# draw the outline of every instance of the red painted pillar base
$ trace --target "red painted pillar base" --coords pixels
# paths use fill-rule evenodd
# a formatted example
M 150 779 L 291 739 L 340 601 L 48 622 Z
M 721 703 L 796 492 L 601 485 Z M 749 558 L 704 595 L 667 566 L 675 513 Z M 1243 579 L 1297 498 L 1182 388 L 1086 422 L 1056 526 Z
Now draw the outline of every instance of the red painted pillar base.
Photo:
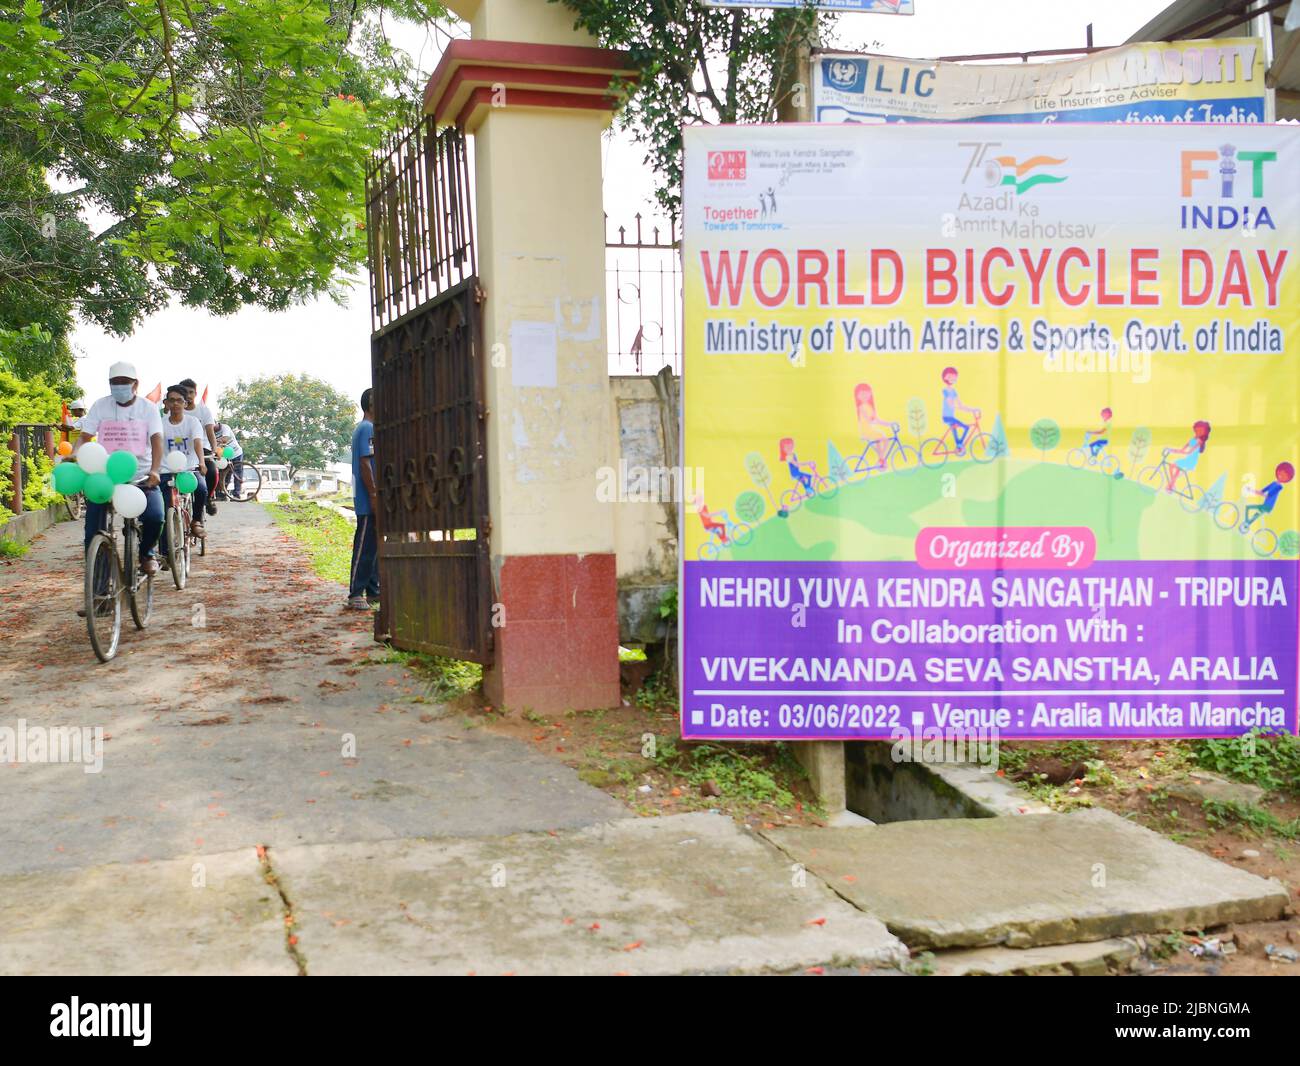
M 497 577 L 497 600 L 504 610 L 504 625 L 495 630 L 494 665 L 484 673 L 484 693 L 493 707 L 555 715 L 571 710 L 587 710 L 619 706 L 621 698 L 619 681 L 617 591 L 615 556 L 611 554 L 562 554 L 505 557 Z

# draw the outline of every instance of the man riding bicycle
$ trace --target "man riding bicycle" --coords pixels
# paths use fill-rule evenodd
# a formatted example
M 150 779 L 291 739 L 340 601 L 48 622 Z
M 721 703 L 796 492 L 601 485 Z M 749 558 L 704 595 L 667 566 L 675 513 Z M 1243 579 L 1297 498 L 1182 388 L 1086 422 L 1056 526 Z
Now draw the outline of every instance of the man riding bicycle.
M 186 412 L 197 418 L 203 428 L 205 439 L 204 448 L 212 454 L 206 456 L 201 468 L 201 478 L 206 481 L 207 495 L 206 511 L 210 515 L 215 515 L 217 510 L 213 497 L 218 472 L 215 463 L 215 455 L 219 453 L 215 437 L 215 421 L 210 410 L 205 403 L 196 400 L 197 386 L 193 379 L 185 378 L 179 384 L 186 392 Z
M 193 516 L 190 529 L 197 537 L 205 533 L 201 518 L 207 501 L 207 485 L 199 473 L 202 458 L 203 428 L 198 419 L 186 411 L 186 390 L 178 384 L 168 387 L 165 397 L 167 416 L 163 419 L 164 443 L 166 452 L 181 452 L 186 458 L 185 469 L 196 475 L 197 486 L 193 492 Z M 169 490 L 176 475 L 166 471 L 162 477 L 164 490 Z M 165 555 L 167 548 L 165 527 L 160 540 L 160 546 Z M 164 492 L 164 503 L 170 507 L 170 491 Z
M 216 443 L 220 450 L 218 455 L 223 456 L 225 448 L 230 447 L 233 453 L 229 460 L 231 472 L 230 485 L 234 498 L 238 500 L 242 495 L 243 473 L 243 454 L 242 447 L 232 429 L 223 422 L 218 422 L 214 428 Z M 222 489 L 222 482 L 218 480 L 218 498 L 227 498 Z
M 163 449 L 162 423 L 156 405 L 137 395 L 138 377 L 134 366 L 126 362 L 115 362 L 109 369 L 110 395 L 95 401 L 81 420 L 79 436 L 73 451 L 73 460 L 82 445 L 95 436 L 108 451 L 127 450 L 136 457 L 140 469 L 148 471 L 147 479 L 138 485 L 146 496 L 146 507 L 140 518 L 139 570 L 147 575 L 158 572 L 155 549 L 163 524 L 163 501 L 159 488 Z M 83 543 L 88 547 L 97 533 L 105 526 L 109 505 L 87 500 Z

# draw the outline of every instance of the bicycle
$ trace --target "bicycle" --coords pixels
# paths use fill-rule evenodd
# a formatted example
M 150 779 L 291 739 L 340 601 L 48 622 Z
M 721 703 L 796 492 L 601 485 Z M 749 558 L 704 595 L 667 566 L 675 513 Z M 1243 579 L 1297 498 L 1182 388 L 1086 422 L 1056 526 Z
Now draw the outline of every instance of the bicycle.
M 198 546 L 200 555 L 206 555 L 206 534 L 193 534 L 193 496 L 189 493 L 181 493 L 176 487 L 174 474 L 164 475 L 163 491 L 166 504 L 165 526 L 167 547 L 167 566 L 177 590 L 185 589 L 191 567 L 191 551 L 194 546 Z
M 721 532 L 715 528 L 708 528 L 709 540 L 700 545 L 697 554 L 702 561 L 712 561 L 718 559 L 722 548 L 743 547 L 753 539 L 753 529 L 747 524 L 733 522 L 725 512 L 720 512 L 712 517 L 721 518 L 725 524 L 727 539 L 723 540 Z
M 1164 449 L 1160 462 L 1147 467 L 1139 475 L 1139 483 L 1156 492 L 1165 491 L 1179 498 L 1180 505 L 1187 513 L 1194 514 L 1206 511 L 1215 515 L 1223 502 L 1221 498 L 1207 493 L 1202 487 L 1191 482 L 1187 472 L 1169 461 L 1170 449 Z M 1171 480 L 1170 473 L 1174 472 Z
M 1267 527 L 1262 525 L 1251 534 L 1251 527 L 1257 521 L 1261 520 L 1266 512 L 1257 513 L 1249 519 L 1239 521 L 1243 513 L 1236 504 L 1224 500 L 1214 510 L 1214 520 L 1221 529 L 1234 530 L 1244 537 L 1249 537 L 1251 549 L 1257 555 L 1264 558 L 1270 557 L 1276 553 L 1279 542 L 1277 534 Z
M 127 599 L 133 622 L 138 630 L 145 629 L 152 615 L 154 575 L 141 574 L 138 568 L 138 543 L 141 531 L 139 520 L 135 518 L 123 520 L 123 552 L 119 553 L 115 533 L 116 513 L 109 502 L 104 513 L 104 523 L 87 548 L 84 592 L 86 624 L 92 648 L 100 662 L 107 662 L 115 656 L 120 640 L 123 596 Z
M 784 492 L 781 497 L 782 513 L 788 514 L 798 509 L 804 500 L 813 498 L 814 496 L 827 499 L 833 498 L 838 492 L 838 483 L 833 479 L 818 472 L 815 462 L 810 461 L 806 464 L 812 470 L 812 491 L 806 494 L 797 489 L 791 489 Z
M 1113 476 L 1118 472 L 1120 465 L 1119 459 L 1108 451 L 1109 441 L 1104 442 L 1101 447 L 1095 449 L 1089 446 L 1090 433 L 1085 433 L 1083 445 L 1070 450 L 1067 454 L 1067 464 L 1074 469 L 1081 469 L 1092 466 L 1100 466 L 1102 474 L 1106 476 Z M 1104 451 L 1104 457 L 1100 457 Z
M 245 461 L 242 457 L 230 460 L 224 470 L 218 471 L 218 489 L 224 494 L 225 498 L 234 502 L 243 502 L 256 499 L 261 486 L 261 475 L 255 464 Z
M 864 442 L 863 452 L 850 458 L 855 462 L 849 474 L 865 473 L 868 477 L 873 472 L 888 470 L 897 474 L 910 474 L 918 468 L 921 462 L 920 451 L 905 444 L 899 439 L 900 423 L 890 423 L 893 429 L 893 436 L 880 441 Z M 879 457 L 879 444 L 888 442 L 883 458 Z M 875 456 L 878 461 L 866 463 L 867 455 Z
M 956 425 L 950 423 L 941 437 L 928 439 L 920 444 L 919 453 L 921 463 L 929 469 L 939 469 L 951 458 L 969 458 L 979 464 L 987 464 L 997 457 L 998 449 L 991 435 L 981 429 L 980 416 L 975 416 L 960 449 L 956 448 Z M 952 441 L 951 449 L 946 443 L 951 435 Z
M 74 521 L 81 521 L 85 515 L 86 505 L 83 493 L 77 493 L 63 496 L 63 501 L 69 520 Z

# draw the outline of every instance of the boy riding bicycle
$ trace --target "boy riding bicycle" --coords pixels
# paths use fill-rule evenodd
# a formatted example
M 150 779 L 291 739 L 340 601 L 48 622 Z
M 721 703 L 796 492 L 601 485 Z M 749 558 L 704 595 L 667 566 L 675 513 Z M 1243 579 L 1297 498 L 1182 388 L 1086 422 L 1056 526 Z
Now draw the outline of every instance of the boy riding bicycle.
M 200 472 L 204 431 L 199 419 L 186 411 L 186 391 L 180 384 L 168 387 L 165 398 L 167 416 L 163 420 L 164 444 L 167 454 L 174 452 L 184 455 L 187 463 L 182 468 L 196 475 L 197 486 L 192 494 L 193 504 L 191 530 L 197 537 L 205 533 L 201 518 L 207 501 L 207 486 Z M 178 472 L 166 471 L 162 476 L 165 506 L 170 506 L 170 490 Z M 165 525 L 160 538 L 160 546 L 165 558 L 168 548 Z
M 1246 505 L 1244 509 L 1242 531 L 1247 531 L 1253 523 L 1264 515 L 1272 512 L 1283 487 L 1293 479 L 1295 471 L 1293 465 L 1287 461 L 1278 464 L 1275 470 L 1275 480 L 1262 489 L 1251 490 L 1253 494 L 1263 498 L 1263 503 Z

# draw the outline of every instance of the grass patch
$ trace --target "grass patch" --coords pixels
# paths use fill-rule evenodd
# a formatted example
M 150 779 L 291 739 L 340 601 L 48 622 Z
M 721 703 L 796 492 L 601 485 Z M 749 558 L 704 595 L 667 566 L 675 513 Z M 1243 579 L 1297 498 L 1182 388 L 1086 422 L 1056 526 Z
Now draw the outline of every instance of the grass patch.
M 792 792 L 778 778 L 803 777 L 803 771 L 783 742 L 750 751 L 709 743 L 684 746 L 669 738 L 662 738 L 657 745 L 653 760 L 659 768 L 681 778 L 696 790 L 712 782 L 723 797 L 742 806 L 754 806 L 765 803 L 787 808 L 795 802 Z
M 325 578 L 347 587 L 351 574 L 351 559 L 354 525 L 338 513 L 310 501 L 287 500 L 263 505 L 281 529 L 300 543 L 308 553 L 313 571 Z
M 1199 766 L 1237 780 L 1255 784 L 1269 791 L 1300 792 L 1300 738 L 1292 735 L 1275 735 L 1256 728 L 1249 733 L 1236 738 L 1195 740 L 1189 742 L 1191 756 Z
M 383 655 L 370 659 L 373 664 L 400 664 L 424 681 L 425 690 L 416 701 L 439 703 L 450 702 L 480 689 L 484 669 L 480 664 L 394 648 L 389 646 Z
M 0 558 L 9 559 L 14 559 L 19 558 L 26 554 L 29 548 L 28 544 L 16 541 L 6 538 L 0 538 Z
M 1300 839 L 1300 817 L 1285 821 L 1263 808 L 1251 804 L 1205 801 L 1203 808 L 1209 825 L 1219 827 L 1241 826 L 1257 836 L 1275 835 L 1289 841 Z

